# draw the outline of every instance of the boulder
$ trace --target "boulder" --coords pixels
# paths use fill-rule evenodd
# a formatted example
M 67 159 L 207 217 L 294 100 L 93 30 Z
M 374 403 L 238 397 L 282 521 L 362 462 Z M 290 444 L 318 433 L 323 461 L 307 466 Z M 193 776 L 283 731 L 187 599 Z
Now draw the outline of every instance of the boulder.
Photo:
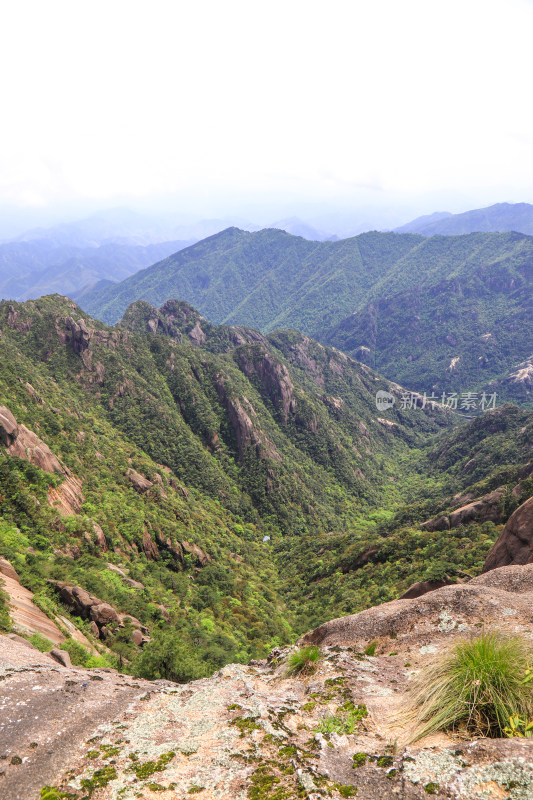
M 100 603 L 97 605 L 92 605 L 90 608 L 90 615 L 92 620 L 96 622 L 100 626 L 114 624 L 118 624 L 120 621 L 118 614 L 112 606 L 106 603 Z
M 19 577 L 16 571 L 10 562 L 4 558 L 0 558 L 0 573 L 14 580 L 18 583 L 20 583 Z
M 398 599 L 411 599 L 419 597 L 427 593 L 454 583 L 448 579 L 444 579 L 442 580 L 432 580 L 416 582 L 409 587 L 404 594 L 402 594 Z
M 487 555 L 482 572 L 485 573 L 496 568 L 508 565 L 523 565 L 533 563 L 533 496 L 518 507 L 508 520 L 496 542 Z
M 135 629 L 132 634 L 132 638 L 133 642 L 135 645 L 140 647 L 143 643 L 144 638 L 142 633 L 139 629 Z
M 441 531 L 450 529 L 450 521 L 447 516 L 442 515 L 428 520 L 421 524 L 421 528 L 429 532 Z
M 129 468 L 126 474 L 133 486 L 139 493 L 143 493 L 147 491 L 151 488 L 153 484 L 147 478 L 131 468 Z
M 48 654 L 58 663 L 65 667 L 69 668 L 73 667 L 68 652 L 55 648 L 53 648 Z

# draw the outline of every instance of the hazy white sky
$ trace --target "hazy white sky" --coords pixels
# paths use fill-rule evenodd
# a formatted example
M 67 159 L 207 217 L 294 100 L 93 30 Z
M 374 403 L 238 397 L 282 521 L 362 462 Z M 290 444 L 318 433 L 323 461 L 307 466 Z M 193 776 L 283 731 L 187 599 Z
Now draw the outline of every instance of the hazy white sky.
M 533 202 L 533 133 L 532 72 L 533 3 L 522 0 L 268 0 L 104 0 L 19 0 L 3 5 L 0 29 L 1 106 L 0 147 L 0 206 L 47 207 L 85 202 L 105 206 L 172 194 L 185 206 L 222 211 L 226 202 L 236 208 L 262 196 L 270 199 L 320 201 L 331 204 L 413 202 L 426 212 L 444 207 L 453 211 L 503 200 Z

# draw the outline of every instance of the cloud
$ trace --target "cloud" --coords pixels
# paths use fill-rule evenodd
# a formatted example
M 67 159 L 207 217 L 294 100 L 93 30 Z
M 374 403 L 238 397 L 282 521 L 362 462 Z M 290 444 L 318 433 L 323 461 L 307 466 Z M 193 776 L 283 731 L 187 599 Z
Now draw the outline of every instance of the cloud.
M 370 193 L 417 195 L 438 191 L 487 195 L 506 187 L 533 198 L 533 164 L 528 153 L 533 135 L 533 112 L 528 101 L 533 4 L 516 0 L 469 0 L 429 3 L 425 0 L 332 2 L 251 3 L 234 0 L 185 4 L 163 0 L 151 5 L 135 0 L 96 1 L 87 6 L 64 0 L 22 0 L 4 10 L 0 67 L 9 78 L 0 90 L 4 121 L 0 135 L 0 202 L 51 204 L 71 198 L 105 201 L 172 193 L 184 196 L 284 193 L 329 197 L 367 189 Z

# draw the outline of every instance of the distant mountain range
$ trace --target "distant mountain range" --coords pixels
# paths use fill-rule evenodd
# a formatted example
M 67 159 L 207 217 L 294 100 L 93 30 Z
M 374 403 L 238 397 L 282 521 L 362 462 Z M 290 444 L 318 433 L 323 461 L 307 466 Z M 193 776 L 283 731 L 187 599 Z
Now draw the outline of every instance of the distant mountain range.
M 511 204 L 507 203 L 499 203 L 489 207 L 472 210 L 457 214 L 452 214 L 448 212 L 438 212 L 420 217 L 394 230 L 400 233 L 417 233 L 425 236 L 442 235 L 458 235 L 476 232 L 496 232 L 515 231 L 533 235 L 533 205 L 526 203 Z
M 190 241 L 176 241 L 142 245 L 111 242 L 93 246 L 78 246 L 57 243 L 49 239 L 32 239 L 0 244 L 0 298 L 23 300 L 57 292 L 64 295 L 72 296 L 104 279 L 114 282 L 120 281 L 141 269 L 190 244 Z
M 251 233 L 231 228 L 185 249 L 115 285 L 101 284 L 79 299 L 85 310 L 109 324 L 117 322 L 131 303 L 141 298 L 157 306 L 174 297 L 191 303 L 213 323 L 250 325 L 265 332 L 278 328 L 294 328 L 345 351 L 375 368 L 387 377 L 422 392 L 465 391 L 483 388 L 494 380 L 503 380 L 502 391 L 513 400 L 519 387 L 520 401 L 530 401 L 531 393 L 526 385 L 506 388 L 505 376 L 531 355 L 531 287 L 533 256 L 533 238 L 517 233 L 478 233 L 460 236 L 426 238 L 420 235 L 372 232 L 337 242 L 311 242 L 275 229 Z

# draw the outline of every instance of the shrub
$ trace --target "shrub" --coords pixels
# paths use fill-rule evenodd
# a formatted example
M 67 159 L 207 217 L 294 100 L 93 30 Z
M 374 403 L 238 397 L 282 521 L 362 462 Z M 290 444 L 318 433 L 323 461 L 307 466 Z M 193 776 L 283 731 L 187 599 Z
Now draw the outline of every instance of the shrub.
M 71 637 L 61 644 L 60 649 L 65 651 L 69 654 L 71 661 L 74 666 L 87 666 L 87 663 L 91 656 L 88 650 L 82 645 Z
M 290 654 L 288 661 L 287 675 L 300 675 L 307 676 L 313 674 L 316 669 L 317 663 L 320 657 L 320 650 L 316 645 L 304 647 Z
M 36 632 L 29 637 L 28 636 L 28 641 L 41 652 L 48 652 L 56 646 L 48 639 L 40 634 Z
M 374 656 L 378 643 L 377 641 L 373 640 L 366 647 L 364 651 L 364 655 L 370 656 Z
M 523 719 L 517 715 L 516 715 L 509 718 L 508 724 L 504 729 L 504 734 L 510 738 L 516 737 L 527 738 L 533 738 L 533 719 L 529 721 L 527 719 Z
M 439 730 L 463 728 L 471 734 L 487 736 L 502 736 L 510 718 L 517 715 L 521 718 L 528 718 L 533 705 L 533 684 L 523 680 L 533 655 L 531 644 L 519 636 L 508 637 L 496 632 L 484 632 L 478 638 L 458 641 L 442 656 L 416 679 L 409 693 L 406 718 L 414 727 L 411 742 Z

